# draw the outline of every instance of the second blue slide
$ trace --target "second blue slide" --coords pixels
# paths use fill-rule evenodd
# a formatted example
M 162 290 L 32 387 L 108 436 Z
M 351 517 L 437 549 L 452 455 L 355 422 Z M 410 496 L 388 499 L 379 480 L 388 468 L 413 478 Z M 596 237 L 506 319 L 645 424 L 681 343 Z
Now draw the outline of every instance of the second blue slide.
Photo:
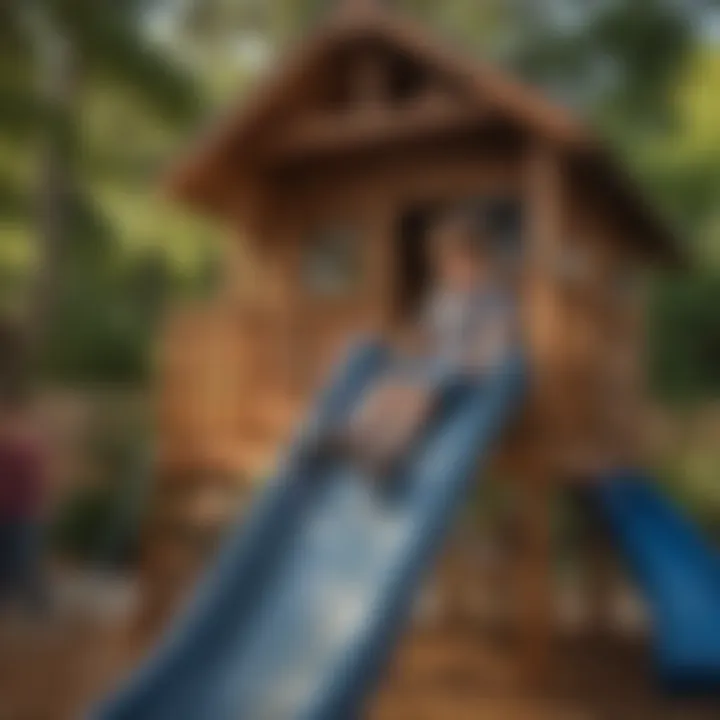
M 637 473 L 627 472 L 614 475 L 600 485 L 597 492 L 600 505 L 642 590 L 653 618 L 658 670 L 662 679 L 670 689 L 682 691 L 720 689 L 720 560 L 717 551 L 685 515 L 646 478 Z

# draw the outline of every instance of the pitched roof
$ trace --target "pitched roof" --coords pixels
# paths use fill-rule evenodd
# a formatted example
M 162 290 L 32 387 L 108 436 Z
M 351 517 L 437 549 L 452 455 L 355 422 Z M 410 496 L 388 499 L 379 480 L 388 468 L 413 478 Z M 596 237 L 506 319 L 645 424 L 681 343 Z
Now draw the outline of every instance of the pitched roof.
M 244 98 L 201 136 L 195 146 L 167 175 L 166 186 L 174 197 L 201 203 L 223 163 L 232 154 L 233 162 L 251 147 L 254 136 L 271 119 L 290 105 L 302 90 L 304 83 L 320 72 L 335 50 L 355 41 L 372 40 L 399 51 L 409 58 L 430 66 L 454 80 L 470 96 L 490 105 L 495 112 L 510 119 L 539 137 L 555 143 L 575 160 L 584 163 L 596 173 L 642 227 L 648 246 L 659 256 L 673 263 L 683 261 L 679 243 L 664 222 L 660 220 L 642 197 L 637 187 L 592 131 L 567 109 L 549 100 L 538 90 L 520 82 L 487 63 L 465 55 L 436 41 L 417 22 L 372 3 L 363 2 L 337 13 L 285 59 L 249 98 Z

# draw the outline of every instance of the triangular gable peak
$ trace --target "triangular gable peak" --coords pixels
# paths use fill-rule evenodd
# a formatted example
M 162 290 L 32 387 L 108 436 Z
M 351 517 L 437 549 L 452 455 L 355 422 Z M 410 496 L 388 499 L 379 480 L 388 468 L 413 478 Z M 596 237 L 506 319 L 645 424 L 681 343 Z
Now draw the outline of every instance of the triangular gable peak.
M 320 68 L 296 102 L 279 108 L 267 122 L 250 148 L 239 148 L 241 156 L 262 165 L 280 165 L 300 159 L 381 147 L 409 140 L 421 139 L 474 129 L 494 115 L 484 94 L 469 91 L 453 77 L 420 58 L 412 58 L 390 43 L 376 38 L 364 38 L 338 45 L 328 51 Z
M 574 166 L 588 168 L 597 186 L 612 195 L 654 253 L 674 263 L 683 256 L 673 235 L 647 206 L 634 184 L 602 146 L 597 137 L 564 108 L 547 100 L 540 92 L 507 76 L 493 67 L 436 42 L 415 21 L 368 2 L 346 6 L 288 56 L 249 98 L 245 98 L 212 127 L 165 178 L 170 195 L 205 209 L 212 209 L 230 185 L 251 181 L 269 165 L 307 153 L 340 152 L 348 148 L 399 140 L 405 137 L 430 135 L 478 126 L 484 122 L 504 121 L 556 146 Z
M 504 117 L 548 139 L 577 147 L 594 144 L 590 134 L 563 109 L 551 104 L 538 93 L 511 80 L 493 68 L 450 51 L 429 39 L 423 29 L 411 20 L 384 9 L 367 7 L 361 12 L 340 12 L 280 64 L 253 96 L 232 110 L 202 138 L 197 147 L 175 168 L 169 179 L 173 194 L 190 201 L 209 196 L 213 178 L 224 177 L 223 169 L 231 164 L 235 174 L 261 157 L 266 152 L 275 155 L 313 145 L 313 137 L 325 136 L 329 145 L 360 140 L 364 128 L 373 133 L 368 111 L 384 109 L 389 139 L 404 127 L 407 132 L 429 132 L 445 127 L 450 131 L 489 116 Z M 279 147 L 273 147 L 273 138 L 279 138 L 289 126 L 294 128 Z M 344 110 L 346 128 L 336 116 Z M 382 125 L 381 112 L 375 112 L 376 122 Z

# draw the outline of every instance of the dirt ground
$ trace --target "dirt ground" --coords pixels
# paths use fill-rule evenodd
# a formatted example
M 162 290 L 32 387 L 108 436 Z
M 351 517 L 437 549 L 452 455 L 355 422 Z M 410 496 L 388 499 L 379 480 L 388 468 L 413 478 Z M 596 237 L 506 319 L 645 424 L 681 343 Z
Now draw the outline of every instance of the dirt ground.
M 412 629 L 400 647 L 367 714 L 373 720 L 603 720 L 716 720 L 720 715 L 720 702 L 672 700 L 659 696 L 652 683 L 647 653 L 643 642 L 603 638 L 589 641 L 577 635 L 557 641 L 543 680 L 533 689 L 519 670 L 513 642 L 464 621 Z M 83 591 L 84 601 L 56 611 L 52 618 L 40 624 L 27 621 L 4 622 L 0 627 L 0 720 L 77 720 L 90 700 L 112 684 L 128 664 L 131 653 L 127 621 L 133 603 L 117 601 L 123 591 L 117 588 L 103 591 L 106 597 L 94 603 L 87 599 L 93 592 Z M 116 607 L 108 609 L 108 597 L 112 598 Z
M 530 684 L 519 669 L 514 645 L 466 626 L 411 633 L 403 644 L 379 693 L 371 720 L 530 720 L 707 720 L 720 718 L 720 702 L 679 700 L 663 697 L 653 683 L 645 643 L 627 640 L 589 640 L 578 637 L 555 642 L 551 666 L 547 667 L 542 680 Z

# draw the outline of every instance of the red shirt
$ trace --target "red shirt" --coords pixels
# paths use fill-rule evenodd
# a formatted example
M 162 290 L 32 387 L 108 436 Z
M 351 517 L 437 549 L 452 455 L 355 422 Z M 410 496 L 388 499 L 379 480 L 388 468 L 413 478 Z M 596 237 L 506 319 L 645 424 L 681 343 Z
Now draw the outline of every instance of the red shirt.
M 35 518 L 39 513 L 41 508 L 42 475 L 39 449 L 30 440 L 25 440 L 0 438 L 0 521 L 15 521 Z

